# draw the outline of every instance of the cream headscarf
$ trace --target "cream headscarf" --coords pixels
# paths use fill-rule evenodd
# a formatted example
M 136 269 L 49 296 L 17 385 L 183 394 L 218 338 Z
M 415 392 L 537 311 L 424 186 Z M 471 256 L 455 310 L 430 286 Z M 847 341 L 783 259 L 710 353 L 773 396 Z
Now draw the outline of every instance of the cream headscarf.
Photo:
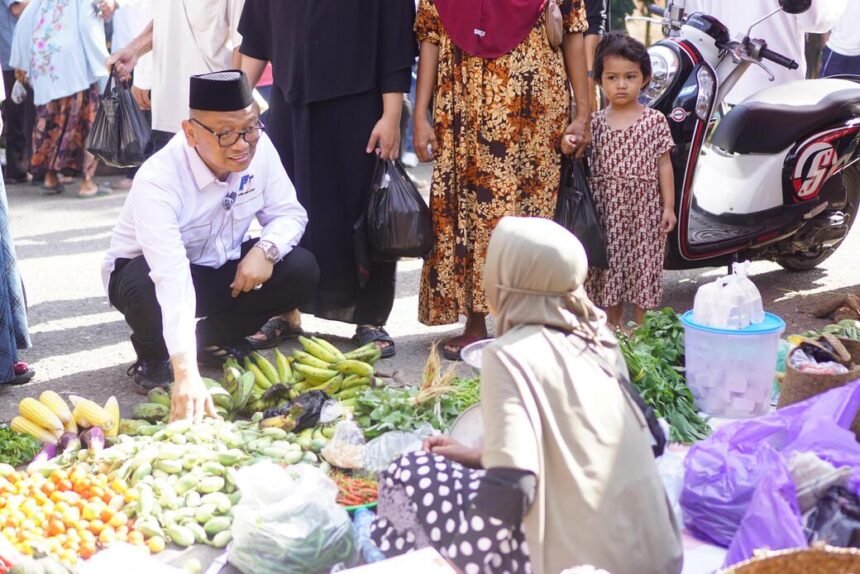
M 481 387 L 484 430 L 483 464 L 487 468 L 515 468 L 533 472 L 539 480 L 535 500 L 522 522 L 535 574 L 558 574 L 562 569 L 590 564 L 616 574 L 672 574 L 680 572 L 682 553 L 679 534 L 653 459 L 647 427 L 640 414 L 622 392 L 614 373 L 626 368 L 613 336 L 606 328 L 603 314 L 592 305 L 582 288 L 587 272 L 586 256 L 580 242 L 564 228 L 548 220 L 505 217 L 498 223 L 489 243 L 484 280 L 489 303 L 496 317 L 496 340 L 484 349 Z

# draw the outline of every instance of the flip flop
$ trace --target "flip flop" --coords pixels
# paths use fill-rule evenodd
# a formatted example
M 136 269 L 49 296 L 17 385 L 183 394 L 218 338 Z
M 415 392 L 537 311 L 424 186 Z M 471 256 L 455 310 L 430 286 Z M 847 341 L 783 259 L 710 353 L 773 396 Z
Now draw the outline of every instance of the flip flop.
M 451 361 L 461 361 L 462 359 L 461 353 L 463 348 L 471 344 L 486 338 L 464 335 L 450 338 L 443 344 L 442 353 L 444 358 Z
M 95 192 L 90 192 L 82 193 L 80 190 L 76 196 L 80 199 L 87 199 L 95 197 L 111 195 L 112 191 L 110 188 L 100 185 L 98 185 Z
M 384 327 L 358 326 L 353 340 L 357 341 L 361 346 L 366 345 L 372 342 L 390 343 L 380 349 L 382 358 L 390 358 L 396 354 L 396 349 L 395 342 L 387 332 Z
M 251 336 L 246 337 L 246 341 L 255 349 L 260 350 L 273 348 L 277 346 L 284 340 L 304 335 L 304 330 L 300 327 L 294 327 L 279 317 L 273 317 L 266 322 L 259 330 L 266 338 L 262 341 Z
M 42 196 L 54 196 L 59 195 L 65 192 L 65 185 L 59 181 L 55 186 L 44 186 L 44 185 L 40 187 Z

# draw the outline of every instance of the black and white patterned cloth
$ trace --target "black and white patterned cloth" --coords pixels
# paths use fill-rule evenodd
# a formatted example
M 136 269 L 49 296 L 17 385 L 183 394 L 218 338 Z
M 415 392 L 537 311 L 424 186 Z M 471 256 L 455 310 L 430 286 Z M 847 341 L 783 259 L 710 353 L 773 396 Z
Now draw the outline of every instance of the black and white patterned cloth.
M 495 518 L 481 515 L 472 505 L 486 471 L 467 468 L 439 455 L 418 451 L 406 455 L 391 465 L 381 476 L 378 515 L 371 529 L 371 536 L 374 542 L 387 557 L 430 546 L 455 563 L 467 574 L 491 573 L 496 574 L 530 573 L 532 569 L 524 533 L 519 525 L 512 527 Z
M 0 176 L 0 385 L 15 378 L 13 367 L 18 360 L 18 349 L 29 348 L 30 342 L 27 327 L 25 304 L 20 277 L 18 273 L 8 214 L 8 207 L 5 186 Z

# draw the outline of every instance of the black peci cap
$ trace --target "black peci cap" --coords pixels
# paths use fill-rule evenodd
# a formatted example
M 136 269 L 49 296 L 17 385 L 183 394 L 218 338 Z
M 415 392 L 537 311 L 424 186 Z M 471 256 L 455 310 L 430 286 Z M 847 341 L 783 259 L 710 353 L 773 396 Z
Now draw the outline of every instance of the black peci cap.
M 193 76 L 190 80 L 190 90 L 189 107 L 194 110 L 224 112 L 243 110 L 254 102 L 251 89 L 244 73 L 239 70 L 226 70 Z

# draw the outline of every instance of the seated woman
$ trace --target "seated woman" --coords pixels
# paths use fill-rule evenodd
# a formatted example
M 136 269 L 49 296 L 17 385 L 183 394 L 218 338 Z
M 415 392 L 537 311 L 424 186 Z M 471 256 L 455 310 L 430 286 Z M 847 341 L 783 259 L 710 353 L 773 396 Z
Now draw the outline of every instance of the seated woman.
M 553 574 L 579 565 L 591 565 L 615 574 L 673 574 L 682 571 L 682 549 L 678 530 L 654 462 L 646 421 L 618 382 L 618 371 L 627 368 L 602 313 L 590 303 L 582 288 L 587 272 L 586 256 L 580 242 L 566 230 L 549 220 L 506 217 L 497 225 L 489 244 L 484 281 L 489 304 L 494 313 L 497 338 L 483 353 L 481 394 L 484 426 L 483 449 L 470 449 L 446 437 L 430 438 L 421 451 L 404 456 L 384 473 L 380 483 L 379 514 L 372 531 L 374 541 L 387 556 L 431 545 L 469 574 L 480 572 L 531 572 Z

